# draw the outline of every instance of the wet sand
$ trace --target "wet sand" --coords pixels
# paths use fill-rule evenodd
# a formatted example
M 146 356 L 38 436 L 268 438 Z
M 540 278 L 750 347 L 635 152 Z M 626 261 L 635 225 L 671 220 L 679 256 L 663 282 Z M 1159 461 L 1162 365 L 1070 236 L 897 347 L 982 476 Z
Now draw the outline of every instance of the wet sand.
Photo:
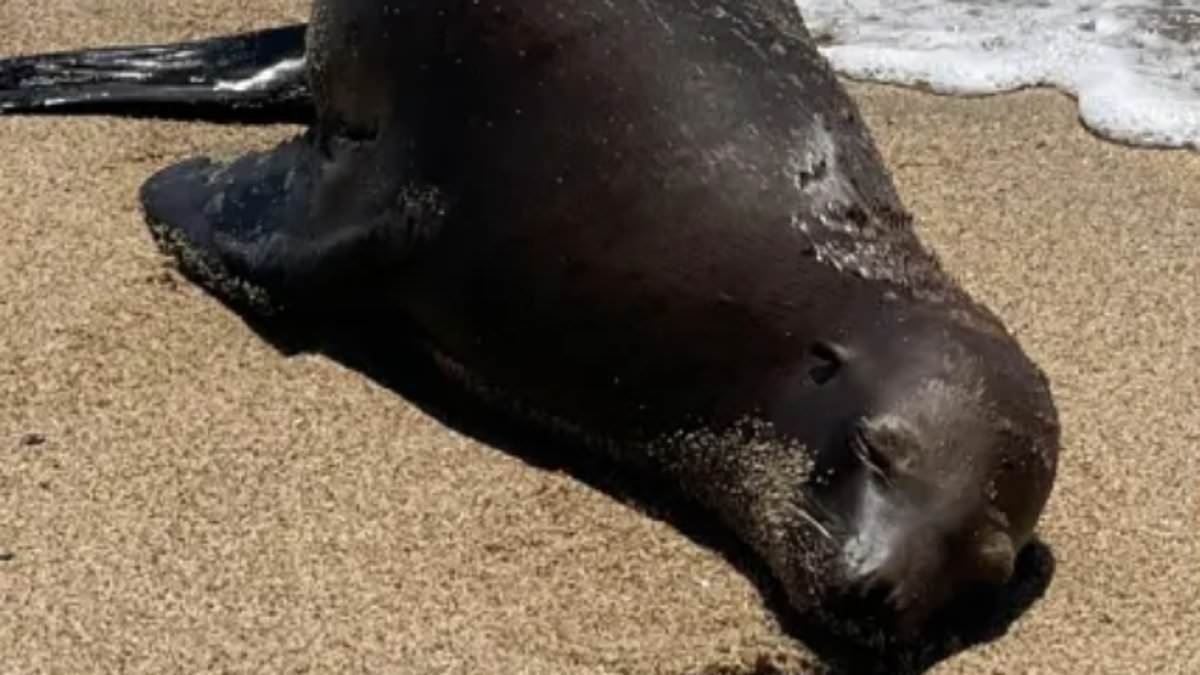
M 281 354 L 226 308 L 178 276 L 153 246 L 137 208 L 136 188 L 151 171 L 186 156 L 268 146 L 296 130 L 128 120 L 0 118 L 0 500 L 0 672 L 788 673 L 813 671 L 815 658 L 781 630 L 754 584 L 712 549 L 565 472 L 541 467 L 459 433 L 361 373 L 319 356 Z M 1051 377 L 1065 428 L 1060 477 L 1040 534 L 1057 562 L 1048 591 L 1000 639 L 962 651 L 934 668 L 939 673 L 1200 673 L 1200 488 L 1200 412 L 1200 154 L 1133 150 L 1098 140 L 1079 127 L 1071 101 L 1050 91 L 964 101 L 857 83 L 852 87 L 926 239 L 970 289 L 1000 313 Z M 303 19 L 306 2 L 270 0 L 242 10 L 231 0 L 167 3 L 148 0 L 0 2 L 4 55 L 102 44 L 176 40 Z

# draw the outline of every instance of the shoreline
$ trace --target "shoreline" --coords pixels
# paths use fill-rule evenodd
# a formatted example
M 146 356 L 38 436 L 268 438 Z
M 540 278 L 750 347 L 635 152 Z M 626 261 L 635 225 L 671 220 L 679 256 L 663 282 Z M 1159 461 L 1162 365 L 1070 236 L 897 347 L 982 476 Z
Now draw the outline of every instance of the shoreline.
M 1085 123 L 1079 111 L 1079 102 L 1078 95 L 1060 87 L 1050 84 L 1024 85 L 1010 90 L 981 93 L 944 93 L 930 87 L 914 84 L 908 84 L 857 78 L 852 76 L 839 74 L 839 79 L 849 86 L 860 86 L 896 90 L 939 98 L 971 100 L 979 101 L 1029 93 L 1052 93 L 1071 101 L 1076 112 L 1075 116 L 1079 126 L 1091 136 L 1102 142 L 1116 145 L 1124 149 L 1157 152 L 1178 152 L 1200 155 L 1200 147 L 1196 148 L 1184 145 L 1175 145 L 1144 143 L 1134 143 L 1117 138 L 1103 135 Z

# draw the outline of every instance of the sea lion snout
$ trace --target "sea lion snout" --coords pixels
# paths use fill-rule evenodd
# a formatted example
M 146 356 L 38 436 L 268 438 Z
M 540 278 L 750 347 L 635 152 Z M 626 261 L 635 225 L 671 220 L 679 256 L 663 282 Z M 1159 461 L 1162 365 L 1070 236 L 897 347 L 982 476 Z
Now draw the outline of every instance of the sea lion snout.
M 1011 537 L 996 525 L 980 524 L 974 511 L 952 520 L 924 517 L 905 502 L 906 495 L 888 492 L 896 488 L 871 483 L 864 488 L 859 514 L 844 542 L 841 555 L 846 577 L 844 593 L 903 637 L 917 634 L 932 616 L 968 588 L 1000 587 L 1012 577 L 1015 564 L 1015 549 Z
M 916 634 L 930 617 L 969 587 L 1002 586 L 1013 576 L 1017 548 L 1006 517 L 991 502 L 974 462 L 951 463 L 939 449 L 948 445 L 980 443 L 987 440 L 967 434 L 943 435 L 950 424 L 932 430 L 903 414 L 889 413 L 863 417 L 853 424 L 846 437 L 847 460 L 833 494 L 843 521 L 840 560 L 844 580 L 843 595 L 859 610 L 876 616 L 901 636 Z M 959 447 L 961 456 L 973 456 L 972 447 Z

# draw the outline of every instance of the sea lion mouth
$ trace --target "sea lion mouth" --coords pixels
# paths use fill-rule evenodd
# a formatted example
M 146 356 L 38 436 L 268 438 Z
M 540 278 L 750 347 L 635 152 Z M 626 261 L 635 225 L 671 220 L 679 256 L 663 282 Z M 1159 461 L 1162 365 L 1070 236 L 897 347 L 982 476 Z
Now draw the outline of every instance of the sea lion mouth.
M 871 465 L 866 465 L 868 475 L 861 477 L 856 512 L 851 521 L 852 525 L 845 537 L 841 552 L 842 561 L 851 584 L 858 585 L 864 583 L 873 588 L 878 586 L 887 566 L 899 557 L 898 553 L 911 527 L 906 525 L 904 509 L 894 504 L 894 497 L 885 478 L 877 478 L 878 467 Z

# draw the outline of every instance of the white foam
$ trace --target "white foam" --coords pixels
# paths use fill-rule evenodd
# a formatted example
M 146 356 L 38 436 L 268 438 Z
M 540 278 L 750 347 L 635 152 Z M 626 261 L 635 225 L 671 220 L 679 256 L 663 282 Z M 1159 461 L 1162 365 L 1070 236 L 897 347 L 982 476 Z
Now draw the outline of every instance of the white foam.
M 1102 136 L 1134 145 L 1200 148 L 1200 0 L 796 0 L 812 33 L 823 43 L 821 49 L 837 71 L 848 77 L 924 87 L 943 94 L 974 95 L 998 93 L 1029 86 L 1054 86 L 1077 97 L 1082 122 Z

